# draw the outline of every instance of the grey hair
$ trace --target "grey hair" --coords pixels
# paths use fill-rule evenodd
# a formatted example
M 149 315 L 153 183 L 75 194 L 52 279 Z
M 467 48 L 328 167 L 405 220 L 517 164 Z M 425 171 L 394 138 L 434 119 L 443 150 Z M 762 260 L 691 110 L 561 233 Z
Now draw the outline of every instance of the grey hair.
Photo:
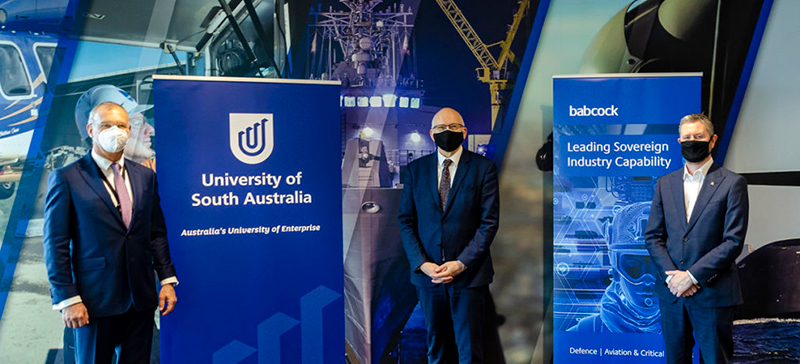
M 109 109 L 117 107 L 125 111 L 125 109 L 120 105 L 114 102 L 107 101 L 101 103 L 97 105 L 92 108 L 89 114 L 89 118 L 88 119 L 90 124 L 96 125 L 97 121 L 97 113 L 102 109 Z
M 683 117 L 680 121 L 679 128 L 679 133 L 681 127 L 685 124 L 689 123 L 700 122 L 704 125 L 710 136 L 714 136 L 714 126 L 708 117 L 702 114 L 691 114 Z

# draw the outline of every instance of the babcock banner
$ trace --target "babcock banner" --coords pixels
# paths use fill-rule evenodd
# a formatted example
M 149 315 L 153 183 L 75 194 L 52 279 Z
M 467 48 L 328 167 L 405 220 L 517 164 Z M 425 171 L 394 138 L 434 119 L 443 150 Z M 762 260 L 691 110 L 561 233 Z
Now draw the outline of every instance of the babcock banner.
M 161 319 L 161 354 L 163 363 L 205 363 L 222 364 L 245 363 L 340 363 L 343 359 L 344 341 L 342 244 L 340 89 L 339 82 L 320 82 L 168 76 L 155 76 L 154 85 L 155 118 L 160 119 L 157 146 L 159 191 L 168 229 L 168 235 L 179 284 L 176 288 L 179 301 L 174 312 Z
M 701 78 L 699 74 L 688 74 L 555 76 L 553 80 L 554 148 L 554 363 L 561 363 L 663 363 L 665 359 L 658 300 L 654 293 L 657 274 L 646 249 L 643 234 L 647 221 L 657 178 L 683 166 L 678 137 L 678 123 L 684 115 L 700 112 Z

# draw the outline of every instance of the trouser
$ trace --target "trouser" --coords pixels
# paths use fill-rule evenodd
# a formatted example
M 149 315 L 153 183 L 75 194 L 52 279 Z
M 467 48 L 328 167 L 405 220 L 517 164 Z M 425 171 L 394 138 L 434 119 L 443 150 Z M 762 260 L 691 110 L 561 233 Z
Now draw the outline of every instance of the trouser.
M 75 355 L 77 364 L 110 364 L 115 351 L 118 358 L 117 364 L 138 364 L 150 362 L 150 357 L 154 320 L 154 310 L 146 310 L 138 312 L 132 307 L 126 312 L 119 315 L 104 317 L 89 317 L 89 324 L 74 330 L 75 340 Z
M 485 303 L 488 292 L 488 286 L 484 286 L 472 288 L 456 288 L 451 284 L 440 284 L 434 287 L 418 287 L 418 294 L 421 308 L 425 315 L 425 321 L 427 330 L 428 356 L 429 364 L 447 364 L 456 362 L 452 357 L 454 343 L 457 350 L 458 364 L 479 364 L 484 363 L 482 343 L 483 326 L 485 317 Z
M 725 364 L 731 361 L 733 354 L 733 319 L 735 312 L 735 307 L 718 307 L 714 308 L 702 307 L 689 299 L 680 298 L 675 302 L 660 302 L 663 334 L 666 346 L 666 358 L 668 363 L 692 363 L 692 349 L 696 340 L 700 350 L 701 362 L 711 364 Z

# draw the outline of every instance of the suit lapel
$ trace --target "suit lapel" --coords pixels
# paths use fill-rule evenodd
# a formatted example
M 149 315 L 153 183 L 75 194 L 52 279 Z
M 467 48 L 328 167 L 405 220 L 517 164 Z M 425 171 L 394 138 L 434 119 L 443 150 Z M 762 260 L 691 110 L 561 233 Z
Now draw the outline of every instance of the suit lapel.
M 79 168 L 80 174 L 87 184 L 100 198 L 109 209 L 111 214 L 120 224 L 124 225 L 120 214 L 113 202 L 110 195 L 104 185 L 103 180 L 98 167 L 92 158 L 90 152 L 83 158 L 79 164 Z
M 141 206 L 138 200 L 142 197 L 143 185 L 142 177 L 140 173 L 137 173 L 137 167 L 139 166 L 134 166 L 134 162 L 126 159 L 125 164 L 126 168 L 131 187 L 132 199 L 132 209 L 130 227 L 134 227 L 133 226 L 137 219 L 138 212 Z
M 695 224 L 706 207 L 711 198 L 718 189 L 718 187 L 725 177 L 721 172 L 719 167 L 714 163 L 703 181 L 703 184 L 701 188 L 692 212 L 687 228 L 687 230 L 691 229 Z
M 685 229 L 687 225 L 686 213 L 685 198 L 684 199 L 685 194 L 683 180 L 683 169 L 681 169 L 679 173 L 675 173 L 674 177 L 670 182 L 676 186 L 671 186 L 670 191 L 680 191 L 673 194 L 674 202 L 678 212 L 679 218 L 681 222 L 681 226 Z
M 430 191 L 432 194 L 432 199 L 435 203 L 437 211 L 442 212 L 441 207 L 441 203 L 438 191 L 438 151 L 431 155 L 430 162 L 426 163 L 427 165 L 423 167 L 423 169 L 427 175 L 423 176 L 424 179 L 428 181 L 428 185 L 430 186 Z
M 449 194 L 444 212 L 446 214 L 452 204 L 454 199 L 465 176 L 468 172 L 469 168 L 469 163 L 471 158 L 469 152 L 465 149 L 462 153 L 461 158 L 460 158 Z

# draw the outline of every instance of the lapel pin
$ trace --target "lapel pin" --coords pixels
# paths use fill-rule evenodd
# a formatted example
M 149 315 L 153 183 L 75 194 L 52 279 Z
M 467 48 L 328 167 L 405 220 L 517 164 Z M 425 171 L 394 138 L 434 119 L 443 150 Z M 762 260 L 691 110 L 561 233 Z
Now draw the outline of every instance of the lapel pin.
M 714 186 L 715 182 L 713 181 L 711 181 L 710 184 L 712 186 Z

